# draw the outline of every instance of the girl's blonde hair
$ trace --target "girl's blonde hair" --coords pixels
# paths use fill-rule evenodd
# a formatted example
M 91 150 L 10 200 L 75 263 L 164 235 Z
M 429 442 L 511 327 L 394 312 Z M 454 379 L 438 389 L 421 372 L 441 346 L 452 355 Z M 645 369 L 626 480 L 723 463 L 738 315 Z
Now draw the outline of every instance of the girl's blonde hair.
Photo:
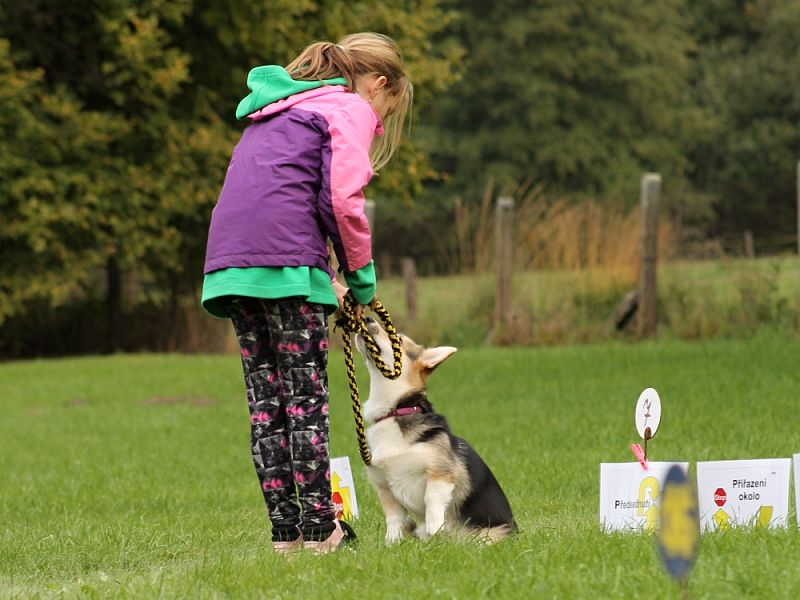
M 401 54 L 395 42 L 387 36 L 378 33 L 367 32 L 348 35 L 335 44 L 331 42 L 317 42 L 309 46 L 285 68 L 295 80 L 321 80 L 341 77 L 346 80 L 348 90 L 354 93 L 357 78 L 367 75 L 385 76 L 387 80 L 385 90 L 395 101 L 394 109 L 383 121 L 384 135 L 376 138 L 370 150 L 370 159 L 374 170 L 377 171 L 389 162 L 399 148 L 404 123 L 413 103 L 413 86 L 405 71 Z

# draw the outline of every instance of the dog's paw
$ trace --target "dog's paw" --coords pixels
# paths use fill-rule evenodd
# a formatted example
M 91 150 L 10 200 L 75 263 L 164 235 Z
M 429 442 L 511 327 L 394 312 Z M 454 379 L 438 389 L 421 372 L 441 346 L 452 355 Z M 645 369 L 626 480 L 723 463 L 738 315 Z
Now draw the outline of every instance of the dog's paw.
M 406 517 L 405 519 L 387 522 L 387 530 L 385 540 L 387 544 L 393 544 L 414 533 L 415 527 L 415 523 L 410 518 Z
M 421 523 L 415 528 L 414 535 L 422 541 L 426 541 L 430 539 L 431 534 L 429 534 L 425 523 Z
M 387 545 L 391 545 L 400 542 L 404 538 L 406 531 L 403 523 L 395 523 L 393 524 L 387 524 L 387 529 L 385 537 L 385 541 Z
M 415 528 L 414 535 L 422 541 L 426 541 L 441 533 L 449 533 L 449 528 L 444 524 L 425 522 L 427 523 L 421 523 Z

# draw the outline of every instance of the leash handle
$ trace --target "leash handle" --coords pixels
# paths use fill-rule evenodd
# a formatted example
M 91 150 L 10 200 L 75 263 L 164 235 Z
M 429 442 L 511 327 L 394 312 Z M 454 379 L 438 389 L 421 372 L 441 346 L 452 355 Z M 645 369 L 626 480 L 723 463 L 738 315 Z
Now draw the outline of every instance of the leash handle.
M 372 457 L 366 440 L 365 429 L 359 397 L 353 360 L 352 345 L 350 334 L 343 330 L 342 334 L 343 340 L 343 348 L 345 359 L 345 365 L 347 373 L 352 407 L 353 412 L 359 452 L 365 465 L 370 465 L 372 461 Z
M 335 325 L 342 328 L 343 349 L 359 450 L 363 461 L 365 465 L 371 465 L 372 457 L 366 440 L 365 429 L 359 396 L 353 359 L 351 334 L 360 333 L 366 345 L 371 358 L 376 366 L 384 376 L 390 379 L 396 379 L 402 374 L 402 348 L 399 336 L 385 307 L 375 298 L 369 305 L 383 322 L 391 344 L 394 363 L 392 369 L 382 360 L 380 350 L 373 338 L 369 334 L 366 323 L 363 317 L 357 321 L 355 316 L 356 300 L 349 290 L 344 299 L 341 315 Z
M 343 306 L 340 317 L 335 324 L 343 329 L 343 335 L 360 333 L 375 365 L 384 376 L 389 379 L 396 379 L 402 374 L 402 348 L 399 335 L 387 310 L 377 298 L 372 300 L 369 306 L 382 321 L 390 341 L 393 357 L 393 367 L 388 366 L 381 356 L 381 351 L 369 333 L 366 322 L 363 317 L 357 321 L 355 317 L 355 310 L 357 303 L 351 291 L 348 291 L 344 298 Z

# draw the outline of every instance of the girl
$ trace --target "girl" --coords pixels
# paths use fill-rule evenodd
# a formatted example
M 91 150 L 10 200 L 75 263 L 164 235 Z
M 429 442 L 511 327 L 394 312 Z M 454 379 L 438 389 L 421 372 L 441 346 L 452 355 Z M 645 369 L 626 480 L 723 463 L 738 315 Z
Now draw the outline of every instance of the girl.
M 376 281 L 362 189 L 397 150 L 405 117 L 412 103 L 412 88 L 396 44 L 388 37 L 374 33 L 349 34 L 338 43 L 313 43 L 286 67 L 262 65 L 248 73 L 249 95 L 238 104 L 237 117 L 251 120 L 234 150 L 216 207 L 212 213 L 207 246 L 202 304 L 212 315 L 231 319 L 240 344 L 250 416 L 252 456 L 272 525 L 273 548 L 282 553 L 305 547 L 323 554 L 356 537 L 350 527 L 334 518 L 330 482 L 327 358 L 327 318 L 341 303 L 347 288 L 338 283 L 330 267 L 326 238 L 330 239 L 349 288 L 360 305 L 367 305 L 375 297 Z

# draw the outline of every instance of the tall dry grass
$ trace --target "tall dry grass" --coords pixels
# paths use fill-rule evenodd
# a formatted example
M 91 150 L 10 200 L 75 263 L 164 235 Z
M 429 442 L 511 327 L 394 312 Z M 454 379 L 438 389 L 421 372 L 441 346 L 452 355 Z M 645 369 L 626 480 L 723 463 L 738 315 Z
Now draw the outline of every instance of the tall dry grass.
M 590 276 L 595 272 L 604 280 L 635 282 L 639 266 L 641 225 L 638 206 L 626 212 L 620 209 L 607 206 L 591 199 L 577 201 L 546 196 L 541 186 L 533 186 L 528 182 L 509 193 L 515 199 L 514 262 L 515 271 L 556 271 L 579 272 Z M 495 258 L 495 240 L 494 199 L 498 195 L 494 183 L 489 181 L 479 204 L 471 205 L 456 201 L 454 216 L 457 244 L 456 260 L 461 272 L 481 274 L 493 270 Z M 662 223 L 659 228 L 659 253 L 662 258 L 667 256 L 671 237 L 670 224 Z
M 514 269 L 517 273 L 534 272 L 543 275 L 537 280 L 547 288 L 535 289 L 529 285 L 515 285 L 512 319 L 513 325 L 498 343 L 523 344 L 580 341 L 599 337 L 613 309 L 626 293 L 636 286 L 640 264 L 641 218 L 638 206 L 627 210 L 606 205 L 592 199 L 573 200 L 546 195 L 541 187 L 527 183 L 512 190 L 497 190 L 490 180 L 480 202 L 472 205 L 456 202 L 454 218 L 457 245 L 456 260 L 462 274 L 481 275 L 495 270 L 496 247 L 495 197 L 509 194 L 514 200 Z M 471 308 L 471 318 L 490 323 L 494 292 L 493 285 Z M 659 228 L 659 255 L 662 260 L 668 256 L 671 238 L 670 225 L 663 221 Z

